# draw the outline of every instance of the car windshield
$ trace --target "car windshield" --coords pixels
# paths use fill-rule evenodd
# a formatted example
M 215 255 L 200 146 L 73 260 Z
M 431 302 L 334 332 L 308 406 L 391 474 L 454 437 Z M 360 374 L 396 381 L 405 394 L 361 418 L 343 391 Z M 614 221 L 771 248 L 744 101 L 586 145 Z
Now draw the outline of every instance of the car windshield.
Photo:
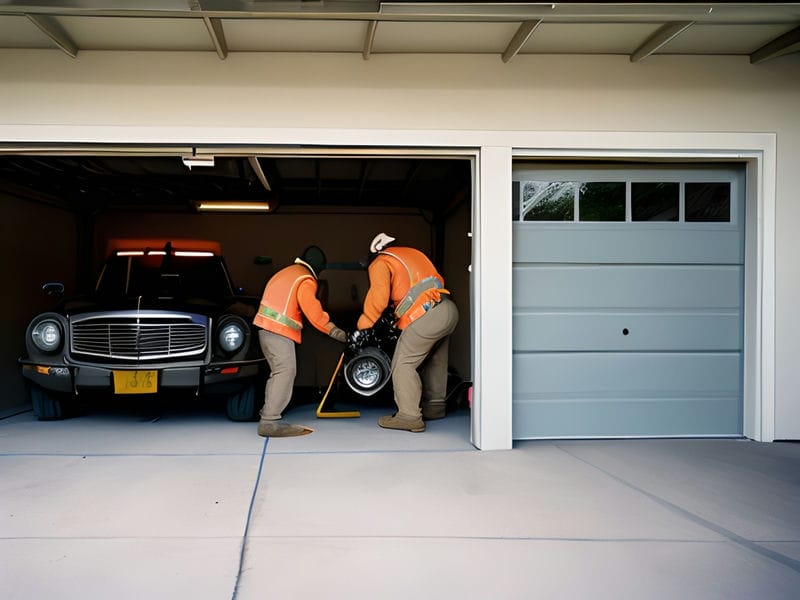
M 201 256 L 148 255 L 144 256 L 112 256 L 108 260 L 97 284 L 97 291 L 100 295 L 119 297 L 124 296 L 218 298 L 232 295 L 231 285 L 224 264 L 219 256 Z

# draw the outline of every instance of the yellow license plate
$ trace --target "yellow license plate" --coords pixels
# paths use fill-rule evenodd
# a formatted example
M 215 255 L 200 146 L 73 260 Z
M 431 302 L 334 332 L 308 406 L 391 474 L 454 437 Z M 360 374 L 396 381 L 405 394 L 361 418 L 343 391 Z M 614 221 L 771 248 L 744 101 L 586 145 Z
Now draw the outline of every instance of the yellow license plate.
M 157 392 L 157 370 L 137 370 L 135 371 L 113 371 L 114 387 L 115 394 L 145 394 Z

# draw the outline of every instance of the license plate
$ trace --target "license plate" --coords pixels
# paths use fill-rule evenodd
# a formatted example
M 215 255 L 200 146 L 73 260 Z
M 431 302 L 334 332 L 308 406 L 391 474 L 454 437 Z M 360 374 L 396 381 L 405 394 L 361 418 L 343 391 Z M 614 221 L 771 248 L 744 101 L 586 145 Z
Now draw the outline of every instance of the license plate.
M 145 394 L 157 392 L 157 370 L 137 370 L 135 371 L 113 371 L 114 387 L 115 394 Z

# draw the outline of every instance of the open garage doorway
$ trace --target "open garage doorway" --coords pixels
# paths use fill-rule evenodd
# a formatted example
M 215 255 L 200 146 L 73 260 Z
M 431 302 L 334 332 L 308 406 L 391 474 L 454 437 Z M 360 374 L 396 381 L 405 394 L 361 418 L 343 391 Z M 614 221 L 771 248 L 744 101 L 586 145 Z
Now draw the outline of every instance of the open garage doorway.
M 13 392 L 0 409 L 11 410 L 27 402 L 16 359 L 24 348 L 25 329 L 33 315 L 51 308 L 55 301 L 41 292 L 43 282 L 62 281 L 67 296 L 91 291 L 104 262 L 109 240 L 121 238 L 186 238 L 218 241 L 235 284 L 245 294 L 259 297 L 267 279 L 314 243 L 324 249 L 330 267 L 321 274 L 323 303 L 337 324 L 351 330 L 359 314 L 368 285 L 367 275 L 360 261 L 367 256 L 369 240 L 381 230 L 391 234 L 402 244 L 416 247 L 428 254 L 443 274 L 462 315 L 450 342 L 451 407 L 468 411 L 466 390 L 472 379 L 471 288 L 470 269 L 474 167 L 474 156 L 439 152 L 335 149 L 215 148 L 182 147 L 128 148 L 98 146 L 66 149 L 26 149 L 0 155 L 0 195 L 9 215 L 3 236 L 6 252 L 10 289 L 3 301 L 10 322 L 4 342 L 2 380 Z M 314 403 L 328 384 L 342 347 L 309 329 L 298 351 L 297 402 Z M 230 202 L 259 209 L 242 213 L 229 205 L 219 210 L 206 210 L 207 204 Z M 371 401 L 352 397 L 344 401 Z

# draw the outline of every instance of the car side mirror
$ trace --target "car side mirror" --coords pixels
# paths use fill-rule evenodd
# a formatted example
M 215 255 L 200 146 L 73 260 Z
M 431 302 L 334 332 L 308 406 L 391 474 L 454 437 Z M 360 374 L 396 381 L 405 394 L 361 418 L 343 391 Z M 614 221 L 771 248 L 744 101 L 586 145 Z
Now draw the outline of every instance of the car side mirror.
M 42 289 L 46 294 L 51 295 L 61 295 L 65 292 L 65 287 L 63 283 L 57 282 L 50 282 L 43 284 Z

